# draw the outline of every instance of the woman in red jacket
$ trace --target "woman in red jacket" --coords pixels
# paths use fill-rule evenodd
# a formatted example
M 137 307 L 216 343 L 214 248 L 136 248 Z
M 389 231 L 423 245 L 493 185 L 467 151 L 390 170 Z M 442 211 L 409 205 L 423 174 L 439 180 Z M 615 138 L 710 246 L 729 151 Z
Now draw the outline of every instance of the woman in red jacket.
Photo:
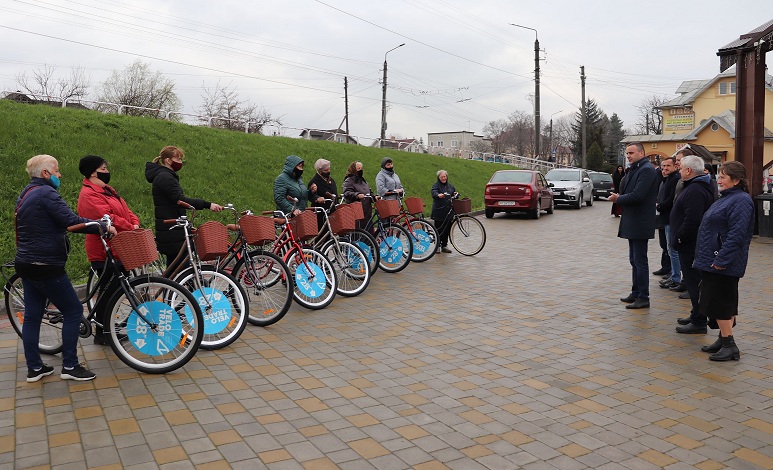
M 110 215 L 113 224 L 117 232 L 131 230 L 139 228 L 139 218 L 131 211 L 126 203 L 110 185 L 110 174 L 107 163 L 103 157 L 92 155 L 87 155 L 80 160 L 79 169 L 84 178 L 77 205 L 79 216 L 94 219 L 99 219 L 106 214 Z M 102 325 L 104 318 L 104 305 L 118 288 L 117 278 L 109 265 L 100 279 L 100 289 L 97 304 L 97 321 Z M 105 266 L 106 254 L 98 235 L 94 234 L 86 235 L 85 249 L 89 261 L 96 272 L 101 273 Z M 97 326 L 94 343 L 103 345 L 108 344 L 102 328 Z

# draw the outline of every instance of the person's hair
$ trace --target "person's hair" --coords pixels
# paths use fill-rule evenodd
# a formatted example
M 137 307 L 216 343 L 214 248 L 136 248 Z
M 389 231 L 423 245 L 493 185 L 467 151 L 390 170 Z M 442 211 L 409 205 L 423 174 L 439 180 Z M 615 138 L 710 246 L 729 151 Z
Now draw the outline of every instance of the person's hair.
M 705 163 L 704 166 L 704 171 L 708 171 L 709 174 L 713 176 L 715 173 L 713 166 L 708 163 Z
M 183 150 L 177 147 L 173 146 L 165 146 L 157 157 L 153 159 L 153 163 L 162 164 L 163 160 L 168 159 L 166 158 L 173 159 L 179 157 L 180 160 L 183 160 L 185 155 Z
M 640 142 L 631 142 L 627 144 L 626 147 L 634 147 L 640 152 L 644 153 L 645 151 L 643 144 Z
M 696 153 L 691 148 L 687 147 L 681 149 L 675 154 L 678 155 L 682 155 L 683 157 L 690 156 L 696 156 Z
M 440 171 L 439 169 L 436 175 L 439 179 L 439 177 L 442 174 L 446 174 L 446 176 L 448 176 L 448 172 L 446 170 L 441 169 Z
M 330 168 L 331 163 L 327 160 L 319 158 L 316 162 L 315 161 L 314 167 L 317 172 L 325 168 Z
M 690 155 L 683 157 L 680 164 L 682 168 L 691 168 L 693 175 L 699 175 L 703 174 L 704 164 L 703 159 L 697 156 L 693 155 Z
M 355 161 L 351 162 L 347 169 L 347 176 L 353 175 L 357 175 L 357 171 L 356 166 L 359 162 L 360 164 L 362 163 L 358 161 Z
M 725 163 L 719 168 L 719 172 L 732 179 L 735 179 L 739 181 L 738 186 L 744 191 L 748 193 L 750 186 L 748 180 L 745 166 L 740 161 L 731 161 Z
M 57 160 L 53 156 L 42 154 L 44 155 L 37 155 L 29 159 L 26 164 L 26 170 L 30 178 L 41 177 L 43 170 L 50 170 L 57 164 Z
M 667 161 L 669 161 L 670 160 L 675 166 L 676 162 L 676 161 L 674 157 L 667 157 L 661 160 L 661 165 Z

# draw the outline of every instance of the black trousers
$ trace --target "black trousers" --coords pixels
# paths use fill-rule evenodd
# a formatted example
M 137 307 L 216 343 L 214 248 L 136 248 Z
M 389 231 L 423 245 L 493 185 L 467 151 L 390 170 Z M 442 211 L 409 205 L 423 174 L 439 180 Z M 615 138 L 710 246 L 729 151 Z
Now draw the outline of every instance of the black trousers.
M 433 218 L 435 228 L 438 234 L 438 246 L 443 247 L 447 246 L 453 217 L 449 214 L 444 218 Z
M 701 275 L 700 271 L 692 267 L 695 255 L 694 250 L 685 250 L 687 251 L 678 250 L 682 274 L 682 279 L 689 294 L 692 306 L 690 317 L 692 325 L 703 326 L 707 325 L 707 317 L 700 314 L 699 303 L 699 298 Z
M 660 265 L 662 271 L 671 271 L 671 264 L 670 257 L 668 253 L 668 246 L 666 233 L 665 228 L 658 228 L 659 244 L 662 250 Z

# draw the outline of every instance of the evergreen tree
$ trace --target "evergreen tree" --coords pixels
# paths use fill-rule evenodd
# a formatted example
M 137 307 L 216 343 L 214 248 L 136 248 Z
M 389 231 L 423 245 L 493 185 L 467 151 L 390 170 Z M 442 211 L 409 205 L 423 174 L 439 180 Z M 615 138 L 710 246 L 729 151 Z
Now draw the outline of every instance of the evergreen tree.
M 618 164 L 621 153 L 620 148 L 621 144 L 620 142 L 625 136 L 625 132 L 623 128 L 623 122 L 616 113 L 613 113 L 608 123 L 607 131 L 605 135 L 605 144 L 604 148 L 606 157 L 606 162 L 615 168 Z
M 604 171 L 606 167 L 604 152 L 602 148 L 598 143 L 599 142 L 594 142 L 592 146 L 587 150 L 587 165 L 589 169 L 597 171 Z
M 607 119 L 606 114 L 601 110 L 593 99 L 589 99 L 586 104 L 586 145 L 589 150 L 595 142 L 600 148 L 605 149 L 604 143 L 605 123 Z M 573 153 L 576 157 L 575 161 L 581 161 L 582 151 L 582 112 L 581 110 L 576 113 L 575 121 L 572 127 L 574 137 L 571 144 Z

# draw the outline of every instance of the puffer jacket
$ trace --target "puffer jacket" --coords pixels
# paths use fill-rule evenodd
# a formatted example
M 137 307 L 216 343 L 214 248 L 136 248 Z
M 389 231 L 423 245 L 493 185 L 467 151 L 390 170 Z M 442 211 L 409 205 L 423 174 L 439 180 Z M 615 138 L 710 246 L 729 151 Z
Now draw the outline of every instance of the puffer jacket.
M 176 203 L 181 200 L 189 204 L 198 210 L 208 209 L 212 203 L 202 199 L 185 197 L 179 182 L 179 177 L 176 172 L 162 165 L 147 161 L 145 171 L 146 180 L 152 184 L 152 194 L 153 198 L 156 235 L 159 251 L 163 253 L 176 253 L 186 237 L 182 229 L 170 230 L 170 226 L 164 223 L 164 219 L 175 219 L 186 214 L 186 209 Z
M 289 155 L 286 159 L 283 170 L 276 178 L 274 184 L 274 200 L 277 209 L 287 214 L 291 213 L 295 204 L 287 200 L 287 196 L 296 197 L 298 201 L 296 208 L 302 211 L 306 208 L 308 199 L 309 192 L 301 177 L 296 178 L 293 171 L 297 165 L 304 161 L 299 156 L 293 155 Z
M 431 194 L 433 199 L 431 215 L 433 220 L 444 220 L 448 215 L 451 210 L 453 200 L 449 195 L 441 199 L 438 195 L 442 193 L 454 194 L 456 191 L 455 187 L 447 181 L 445 184 L 437 180 L 433 185 L 431 189 Z
M 399 176 L 392 170 L 388 170 L 384 167 L 386 158 L 382 162 L 382 168 L 377 175 L 376 179 L 377 193 L 384 199 L 391 200 L 395 200 L 400 197 L 396 194 L 385 195 L 388 192 L 403 188 Z
M 16 253 L 15 262 L 21 264 L 38 264 L 62 267 L 66 264 L 69 251 L 69 241 L 67 237 L 67 227 L 82 223 L 91 222 L 91 219 L 81 217 L 71 210 L 62 197 L 46 178 L 31 178 L 30 184 L 21 193 L 16 202 Z M 89 227 L 83 232 L 90 233 L 99 233 L 99 227 Z
M 750 195 L 738 187 L 734 187 L 721 192 L 720 197 L 705 213 L 698 232 L 695 257 L 693 267 L 700 270 L 733 277 L 740 278 L 744 276 L 748 260 L 749 248 L 753 233 L 755 221 L 755 210 L 753 201 Z M 719 270 L 712 268 L 712 264 L 726 269 Z
M 84 179 L 78 200 L 77 208 L 79 216 L 97 220 L 106 214 L 111 216 L 112 223 L 117 232 L 127 231 L 131 230 L 140 223 L 139 219 L 129 208 L 124 199 L 120 197 L 114 189 L 107 184 L 104 188 L 92 183 L 88 179 Z M 99 236 L 94 234 L 86 235 L 85 246 L 86 254 L 90 262 L 104 261 L 107 257 Z
M 709 175 L 701 175 L 684 181 L 682 191 L 676 199 L 670 215 L 670 244 L 678 251 L 694 251 L 699 226 L 705 213 L 714 201 L 709 185 Z

